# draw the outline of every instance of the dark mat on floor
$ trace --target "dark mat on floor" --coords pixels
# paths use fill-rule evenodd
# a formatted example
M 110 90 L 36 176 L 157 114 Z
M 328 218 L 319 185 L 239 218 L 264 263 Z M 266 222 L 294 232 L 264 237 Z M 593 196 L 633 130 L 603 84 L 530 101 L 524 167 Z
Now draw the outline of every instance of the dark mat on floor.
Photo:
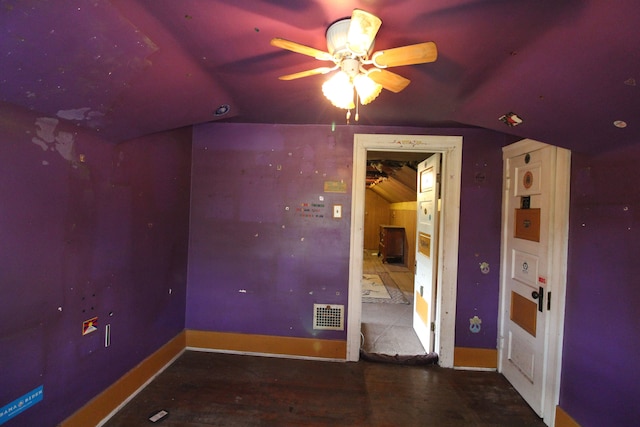
M 432 353 L 417 355 L 390 355 L 375 353 L 369 353 L 363 350 L 360 350 L 360 359 L 372 362 L 388 363 L 404 365 L 437 365 L 438 360 L 438 356 L 436 353 Z

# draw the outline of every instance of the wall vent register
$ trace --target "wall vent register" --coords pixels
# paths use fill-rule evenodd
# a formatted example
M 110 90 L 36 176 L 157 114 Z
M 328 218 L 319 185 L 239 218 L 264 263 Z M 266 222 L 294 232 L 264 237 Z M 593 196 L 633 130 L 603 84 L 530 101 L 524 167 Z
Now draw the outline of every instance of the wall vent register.
M 344 305 L 314 304 L 313 329 L 320 330 L 344 330 Z

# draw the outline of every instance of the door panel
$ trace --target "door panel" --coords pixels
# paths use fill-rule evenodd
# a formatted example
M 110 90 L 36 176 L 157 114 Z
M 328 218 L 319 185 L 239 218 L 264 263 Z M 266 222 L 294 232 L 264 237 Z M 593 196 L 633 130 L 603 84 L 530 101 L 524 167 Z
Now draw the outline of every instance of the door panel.
M 432 326 L 435 319 L 435 303 L 437 264 L 438 220 L 439 179 L 441 154 L 435 154 L 418 165 L 417 178 L 417 215 L 416 258 L 413 327 L 424 348 L 428 352 L 432 352 L 434 345 L 434 332 Z
M 551 260 L 549 248 L 551 200 L 554 165 L 554 147 L 546 147 L 505 159 L 503 260 L 504 266 L 501 305 L 501 336 L 504 341 L 500 357 L 501 371 L 539 416 L 543 416 L 543 395 L 545 388 L 545 373 L 548 313 L 547 304 L 547 280 Z

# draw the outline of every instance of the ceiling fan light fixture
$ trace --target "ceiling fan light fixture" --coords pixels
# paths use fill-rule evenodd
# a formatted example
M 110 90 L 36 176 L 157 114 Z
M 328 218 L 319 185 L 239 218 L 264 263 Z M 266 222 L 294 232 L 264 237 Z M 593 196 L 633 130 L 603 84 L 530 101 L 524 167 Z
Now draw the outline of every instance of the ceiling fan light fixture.
M 323 93 L 328 100 L 336 107 L 344 109 L 350 109 L 354 108 L 354 88 L 348 75 L 342 71 L 339 71 L 326 81 L 322 86 Z
M 347 41 L 349 50 L 350 50 L 358 56 L 367 56 L 373 46 L 373 42 L 382 22 L 380 18 L 368 12 L 356 8 L 353 12 L 351 22 L 348 28 Z
M 271 39 L 271 45 L 320 60 L 333 62 L 334 67 L 321 67 L 291 74 L 280 76 L 279 80 L 291 80 L 321 74 L 326 74 L 339 69 L 333 76 L 322 85 L 323 94 L 335 106 L 342 109 L 356 109 L 356 122 L 358 118 L 358 104 L 367 105 L 378 97 L 382 89 L 398 93 L 406 88 L 410 80 L 387 70 L 388 67 L 393 67 L 434 62 L 437 58 L 437 49 L 434 42 L 425 42 L 388 49 L 378 52 L 372 53 L 376 36 L 383 21 L 373 14 L 360 9 L 354 9 L 350 17 L 339 19 L 328 26 L 326 33 L 327 51 L 323 51 L 298 43 L 278 37 Z M 350 110 L 347 114 L 347 123 L 350 116 Z
M 354 79 L 354 85 L 360 99 L 361 105 L 366 105 L 375 100 L 383 89 L 382 85 L 375 82 L 369 77 L 363 74 L 358 74 Z
M 342 52 L 347 51 L 347 37 L 349 30 L 351 19 L 349 18 L 345 18 L 335 22 L 329 26 L 326 32 L 327 48 L 329 53 L 334 56 Z

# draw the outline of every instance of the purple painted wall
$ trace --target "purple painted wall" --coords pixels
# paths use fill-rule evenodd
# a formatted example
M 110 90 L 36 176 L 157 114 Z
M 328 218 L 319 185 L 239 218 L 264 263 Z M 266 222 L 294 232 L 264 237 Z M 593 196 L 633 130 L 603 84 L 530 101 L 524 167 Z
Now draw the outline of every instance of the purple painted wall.
M 344 331 L 312 331 L 313 303 L 340 304 L 347 305 L 352 161 L 352 145 L 344 142 L 349 138 L 342 129 L 332 133 L 330 127 L 263 125 L 217 125 L 201 125 L 194 129 L 193 152 L 193 168 L 187 311 L 187 329 L 263 334 L 267 335 L 345 339 Z M 324 193 L 325 181 L 344 181 L 348 190 L 344 193 Z M 336 220 L 331 218 L 332 204 L 342 204 L 343 220 Z
M 346 339 L 345 332 L 314 332 L 311 328 L 313 302 L 347 304 L 353 133 L 454 134 L 464 136 L 456 340 L 458 347 L 495 348 L 497 331 L 500 216 L 502 163 L 500 147 L 512 141 L 512 137 L 484 130 L 349 127 L 266 125 L 211 124 L 195 127 L 192 153 L 189 130 L 169 132 L 115 145 L 91 133 L 0 104 L 0 242 L 0 404 L 4 404 L 43 384 L 44 400 L 5 425 L 51 425 L 61 421 L 184 328 L 287 336 Z M 638 221 L 640 197 L 635 184 L 640 180 L 640 147 L 634 146 L 595 157 L 573 152 L 571 212 L 566 319 L 560 406 L 584 426 L 634 424 L 640 415 L 634 398 L 639 395 L 637 355 L 640 351 L 636 308 L 640 303 L 640 291 L 634 279 L 640 275 Z M 303 203 L 315 204 L 313 215 L 329 215 L 331 204 L 342 204 L 344 220 L 304 216 Z M 82 320 L 98 315 L 99 331 L 81 336 Z M 347 193 L 323 193 L 324 181 L 345 181 Z M 193 165 L 191 227 L 188 231 L 190 161 Z M 104 349 L 104 324 L 112 324 L 112 345 Z M 471 332 L 469 320 L 477 315 L 482 321 L 480 333 Z M 479 271 L 482 261 L 489 263 L 489 274 Z M 190 239 L 187 291 L 187 235 Z
M 40 385 L 44 386 L 44 400 L 8 422 L 5 426 L 56 425 L 184 329 L 190 169 L 190 129 L 159 134 L 116 145 L 100 139 L 94 133 L 2 105 L 0 127 L 0 281 L 0 407 Z M 83 321 L 98 316 L 98 331 L 82 336 Z M 105 324 L 111 324 L 111 347 L 104 348 Z
M 638 308 L 640 304 L 640 261 L 640 196 L 638 184 L 640 180 L 640 144 L 630 147 L 596 156 L 587 156 L 573 152 L 567 297 L 560 404 L 581 426 L 626 426 L 637 425 L 640 418 L 640 406 L 637 399 L 640 394 L 640 370 L 638 362 L 640 351 L 640 333 Z
M 456 315 L 455 342 L 456 347 L 462 347 L 495 349 L 497 343 L 498 323 L 500 255 L 502 188 L 502 147 L 508 137 L 501 138 L 492 133 L 476 131 L 466 137 L 463 143 L 463 166 L 461 182 L 460 226 L 458 282 Z M 483 263 L 487 264 L 489 272 L 480 268 Z
M 340 126 L 333 132 L 329 126 L 207 124 L 194 129 L 193 174 L 187 310 L 187 328 L 199 330 L 336 339 L 346 339 L 346 331 L 313 331 L 313 303 L 347 304 L 350 228 L 353 133 L 438 134 L 464 135 L 459 289 L 456 346 L 496 348 L 501 190 L 501 146 L 505 144 L 505 136 L 494 132 L 468 129 L 431 129 Z M 325 181 L 345 181 L 346 193 L 324 193 Z M 298 210 L 305 204 L 320 204 L 317 214 L 323 217 L 306 217 Z M 468 320 L 477 315 L 483 320 L 481 333 L 471 333 Z M 343 220 L 335 220 L 330 217 L 332 204 L 343 205 Z M 482 275 L 479 265 L 484 260 L 492 266 L 490 274 Z

